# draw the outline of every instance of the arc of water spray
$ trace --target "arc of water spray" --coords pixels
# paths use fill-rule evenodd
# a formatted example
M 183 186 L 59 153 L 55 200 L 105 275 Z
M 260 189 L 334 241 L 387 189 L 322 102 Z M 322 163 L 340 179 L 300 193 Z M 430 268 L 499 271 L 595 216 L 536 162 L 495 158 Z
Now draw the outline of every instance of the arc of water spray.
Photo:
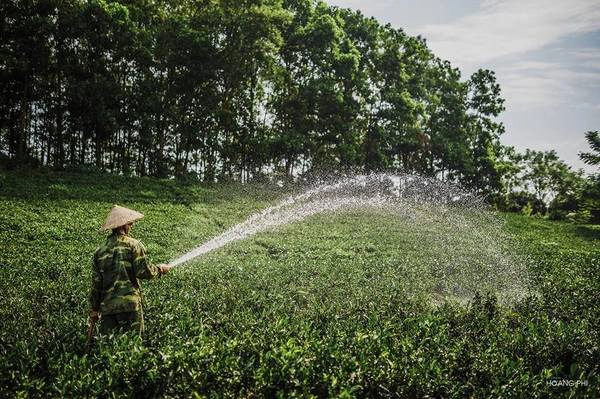
M 333 183 L 326 183 L 318 185 L 302 193 L 288 197 L 279 203 L 251 216 L 245 221 L 236 225 L 169 263 L 175 267 L 235 241 L 241 240 L 260 232 L 301 220 L 316 214 L 350 209 L 379 208 L 393 205 L 397 208 L 399 200 L 410 201 L 449 202 L 471 196 L 455 187 L 444 184 L 436 180 L 412 175 L 396 175 L 382 173 L 347 177 Z

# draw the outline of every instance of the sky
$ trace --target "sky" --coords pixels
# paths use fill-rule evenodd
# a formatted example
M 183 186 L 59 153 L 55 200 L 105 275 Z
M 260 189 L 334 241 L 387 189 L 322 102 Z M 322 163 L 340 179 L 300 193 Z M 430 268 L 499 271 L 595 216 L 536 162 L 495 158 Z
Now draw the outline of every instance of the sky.
M 590 150 L 583 133 L 590 130 L 600 130 L 600 0 L 334 0 L 326 0 L 329 4 L 345 8 L 358 9 L 365 15 L 404 30 L 408 34 L 425 38 L 430 49 L 438 56 L 460 68 L 464 80 L 479 68 L 494 70 L 501 87 L 506 110 L 499 118 L 507 129 L 500 139 L 504 144 L 513 146 L 521 152 L 525 149 L 546 150 L 555 149 L 561 158 L 575 169 L 581 168 L 590 173 L 595 172 L 598 168 L 586 165 L 579 159 L 578 152 Z

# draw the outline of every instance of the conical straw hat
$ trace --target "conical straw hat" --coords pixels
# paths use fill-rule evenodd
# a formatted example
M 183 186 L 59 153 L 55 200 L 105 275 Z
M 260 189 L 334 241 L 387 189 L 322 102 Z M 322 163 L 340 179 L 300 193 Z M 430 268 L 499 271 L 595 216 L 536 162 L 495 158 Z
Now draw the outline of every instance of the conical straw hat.
M 144 217 L 142 213 L 123 207 L 114 204 L 105 221 L 100 230 L 100 231 L 104 231 L 113 229 L 122 226 L 140 219 Z

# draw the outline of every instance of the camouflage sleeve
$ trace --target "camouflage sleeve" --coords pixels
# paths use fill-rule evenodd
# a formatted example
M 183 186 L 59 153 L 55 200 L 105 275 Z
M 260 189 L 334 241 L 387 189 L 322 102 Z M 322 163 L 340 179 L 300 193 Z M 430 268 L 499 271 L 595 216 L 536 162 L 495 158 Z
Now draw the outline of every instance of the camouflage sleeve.
M 132 265 L 134 273 L 137 278 L 144 279 L 152 279 L 160 276 L 160 271 L 158 267 L 150 263 L 147 258 L 145 248 L 141 242 L 138 242 L 133 245 L 133 261 Z
M 92 266 L 92 281 L 90 294 L 89 299 L 90 304 L 93 311 L 99 311 L 102 300 L 102 276 L 98 269 L 96 258 L 96 254 L 94 254 Z

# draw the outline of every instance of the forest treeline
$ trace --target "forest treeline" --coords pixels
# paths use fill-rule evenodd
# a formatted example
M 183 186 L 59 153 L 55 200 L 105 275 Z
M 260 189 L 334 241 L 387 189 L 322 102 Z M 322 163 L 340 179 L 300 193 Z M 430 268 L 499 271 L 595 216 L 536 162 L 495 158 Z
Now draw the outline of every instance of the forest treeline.
M 274 174 L 289 177 L 317 170 L 378 170 L 399 169 L 456 181 L 491 198 L 503 208 L 525 207 L 546 212 L 550 201 L 563 191 L 566 198 L 590 182 L 557 158 L 555 153 L 529 151 L 522 155 L 499 143 L 505 127 L 495 119 L 505 108 L 493 71 L 481 70 L 466 78 L 448 62 L 437 57 L 427 48 L 426 41 L 356 12 L 313 0 L 119 0 L 6 0 L 1 3 L 2 27 L 0 43 L 0 153 L 6 165 L 44 166 L 59 169 L 84 166 L 115 173 L 164 177 L 193 176 L 204 181 L 231 179 L 246 181 Z M 557 185 L 565 176 L 573 182 L 568 188 Z

